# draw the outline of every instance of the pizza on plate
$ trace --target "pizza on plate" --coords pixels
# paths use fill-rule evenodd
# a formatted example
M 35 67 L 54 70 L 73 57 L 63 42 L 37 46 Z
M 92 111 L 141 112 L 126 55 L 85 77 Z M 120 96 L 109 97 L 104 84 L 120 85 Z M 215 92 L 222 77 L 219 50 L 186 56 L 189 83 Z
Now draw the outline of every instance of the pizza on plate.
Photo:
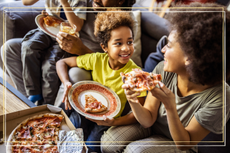
M 152 90 L 158 83 L 158 82 L 162 80 L 162 78 L 160 74 L 155 74 L 146 72 L 136 68 L 137 69 L 133 69 L 132 71 L 125 74 L 122 71 L 121 74 L 123 83 L 126 84 L 130 85 L 133 91 L 141 91 Z
M 58 149 L 57 145 L 58 137 L 59 132 L 61 123 L 64 117 L 64 116 L 59 114 L 45 113 L 47 114 L 37 115 L 35 116 L 27 119 L 17 126 L 12 132 L 9 138 L 8 151 L 8 152 L 13 153 L 25 152 L 34 153 L 58 153 Z
M 61 20 L 51 16 L 47 16 L 43 18 L 44 22 L 46 26 L 51 26 L 55 27 L 59 26 L 62 21 Z
M 107 110 L 107 107 L 104 105 L 91 95 L 89 94 L 90 95 L 85 95 L 85 112 L 94 113 L 99 113 L 104 111 Z

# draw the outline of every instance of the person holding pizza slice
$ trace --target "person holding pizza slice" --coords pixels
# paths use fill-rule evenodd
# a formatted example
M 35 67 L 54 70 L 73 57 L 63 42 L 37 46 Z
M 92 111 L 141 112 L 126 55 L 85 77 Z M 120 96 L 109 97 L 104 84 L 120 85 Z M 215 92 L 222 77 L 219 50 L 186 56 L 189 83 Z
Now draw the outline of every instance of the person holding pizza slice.
M 102 49 L 104 50 L 104 53 L 92 53 L 74 57 L 71 57 L 59 60 L 56 65 L 58 75 L 63 84 L 65 89 L 64 94 L 63 102 L 65 103 L 65 109 L 72 109 L 68 100 L 68 94 L 69 90 L 72 85 L 68 75 L 68 68 L 77 67 L 87 70 L 91 70 L 92 79 L 111 89 L 117 94 L 120 99 L 121 103 L 121 108 L 118 114 L 113 118 L 108 118 L 104 117 L 104 120 L 89 120 L 82 116 L 78 113 L 76 111 L 71 113 L 70 118 L 76 128 L 83 128 L 86 144 L 92 152 L 93 151 L 100 152 L 100 146 L 92 146 L 95 145 L 100 145 L 100 139 L 102 134 L 111 126 L 125 125 L 132 124 L 137 122 L 135 118 L 132 113 L 126 114 L 128 115 L 121 116 L 125 107 L 127 100 L 124 91 L 121 87 L 123 83 L 120 74 L 122 72 L 126 73 L 131 71 L 136 68 L 140 68 L 130 59 L 134 51 L 133 40 L 134 40 L 133 31 L 133 27 L 134 21 L 129 12 L 123 11 L 112 10 L 106 12 L 98 13 L 95 22 L 94 34 L 99 41 Z M 142 105 L 146 95 L 146 90 L 137 97 Z M 94 101 L 96 100 L 89 95 L 85 98 Z M 148 128 L 143 130 L 148 131 Z M 90 141 L 97 141 L 95 142 L 88 142 Z
M 227 27 L 225 33 L 228 38 L 230 35 L 230 13 L 226 11 L 226 8 L 220 5 L 208 3 L 204 4 L 196 3 L 192 3 L 189 5 L 180 5 L 176 7 L 181 8 L 168 13 L 167 18 L 170 22 L 171 31 L 166 44 L 161 50 L 164 55 L 164 61 L 160 62 L 152 73 L 161 74 L 162 80 L 158 82 L 158 87 L 149 90 L 144 106 L 139 101 L 137 97 L 140 93 L 133 91 L 133 87 L 128 84 L 122 86 L 125 91 L 128 101 L 131 106 L 134 116 L 142 126 L 138 124 L 134 125 L 114 127 L 110 129 L 102 136 L 101 143 L 102 152 L 126 152 L 130 153 L 135 152 L 149 152 L 153 153 L 172 152 L 198 152 L 195 146 L 211 132 L 217 134 L 223 133 L 224 126 L 230 117 L 230 86 L 223 80 L 225 73 L 223 72 L 224 56 L 227 60 L 226 67 L 230 68 L 229 53 L 225 54 L 223 46 L 223 29 L 225 22 Z M 136 135 L 143 127 L 153 129 L 147 137 Z M 224 44 L 227 48 L 226 52 L 229 52 L 230 39 Z M 225 76 L 229 77 L 230 72 L 228 70 Z

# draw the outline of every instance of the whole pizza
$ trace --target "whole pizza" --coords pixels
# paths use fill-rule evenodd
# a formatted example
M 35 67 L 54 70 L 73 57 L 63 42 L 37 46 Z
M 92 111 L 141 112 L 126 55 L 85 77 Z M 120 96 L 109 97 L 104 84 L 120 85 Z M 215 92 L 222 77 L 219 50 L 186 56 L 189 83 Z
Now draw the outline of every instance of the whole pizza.
M 45 113 L 47 114 L 37 115 L 27 119 L 17 126 L 12 132 L 9 137 L 7 147 L 7 152 L 12 153 L 19 153 L 23 152 L 34 153 L 58 153 L 58 149 L 57 145 L 58 137 L 59 132 L 61 123 L 64 117 L 63 115 L 50 113 Z

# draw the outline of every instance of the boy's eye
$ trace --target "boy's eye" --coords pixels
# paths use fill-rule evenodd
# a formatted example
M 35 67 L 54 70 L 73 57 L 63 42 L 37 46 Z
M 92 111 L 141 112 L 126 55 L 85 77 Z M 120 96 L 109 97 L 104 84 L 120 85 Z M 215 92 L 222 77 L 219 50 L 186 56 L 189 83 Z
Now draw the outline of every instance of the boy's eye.
M 115 43 L 115 45 L 122 45 L 120 44 L 122 43 L 119 42 Z
M 129 41 L 128 44 L 133 44 L 133 41 Z

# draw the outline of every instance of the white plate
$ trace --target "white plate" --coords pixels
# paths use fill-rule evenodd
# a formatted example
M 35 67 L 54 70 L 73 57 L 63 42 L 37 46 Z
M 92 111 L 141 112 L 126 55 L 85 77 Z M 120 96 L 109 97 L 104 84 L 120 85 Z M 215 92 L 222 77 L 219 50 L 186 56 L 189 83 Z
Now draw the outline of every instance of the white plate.
M 40 14 L 36 16 L 35 21 L 38 27 L 45 33 L 50 36 L 54 38 L 56 38 L 57 33 L 58 34 L 60 27 L 60 26 L 55 27 L 51 26 L 47 26 L 44 22 L 43 18 L 47 16 Z M 63 20 L 63 19 L 52 16 L 53 17 L 59 20 L 61 21 L 59 22 L 65 22 L 65 20 Z M 78 37 L 79 37 L 79 33 L 76 33 Z
M 112 90 L 110 88 L 106 87 L 99 83 L 94 81 L 81 81 L 73 85 L 68 94 L 69 101 L 71 105 L 77 112 L 86 117 L 89 118 L 97 120 L 103 120 L 103 115 L 107 116 L 109 118 L 115 117 L 119 112 L 121 107 L 121 103 L 119 98 L 117 94 Z M 85 95 L 89 95 L 90 94 L 99 101 L 107 107 L 107 110 L 100 113 L 90 113 L 83 111 L 85 110 L 84 105 L 85 107 Z

